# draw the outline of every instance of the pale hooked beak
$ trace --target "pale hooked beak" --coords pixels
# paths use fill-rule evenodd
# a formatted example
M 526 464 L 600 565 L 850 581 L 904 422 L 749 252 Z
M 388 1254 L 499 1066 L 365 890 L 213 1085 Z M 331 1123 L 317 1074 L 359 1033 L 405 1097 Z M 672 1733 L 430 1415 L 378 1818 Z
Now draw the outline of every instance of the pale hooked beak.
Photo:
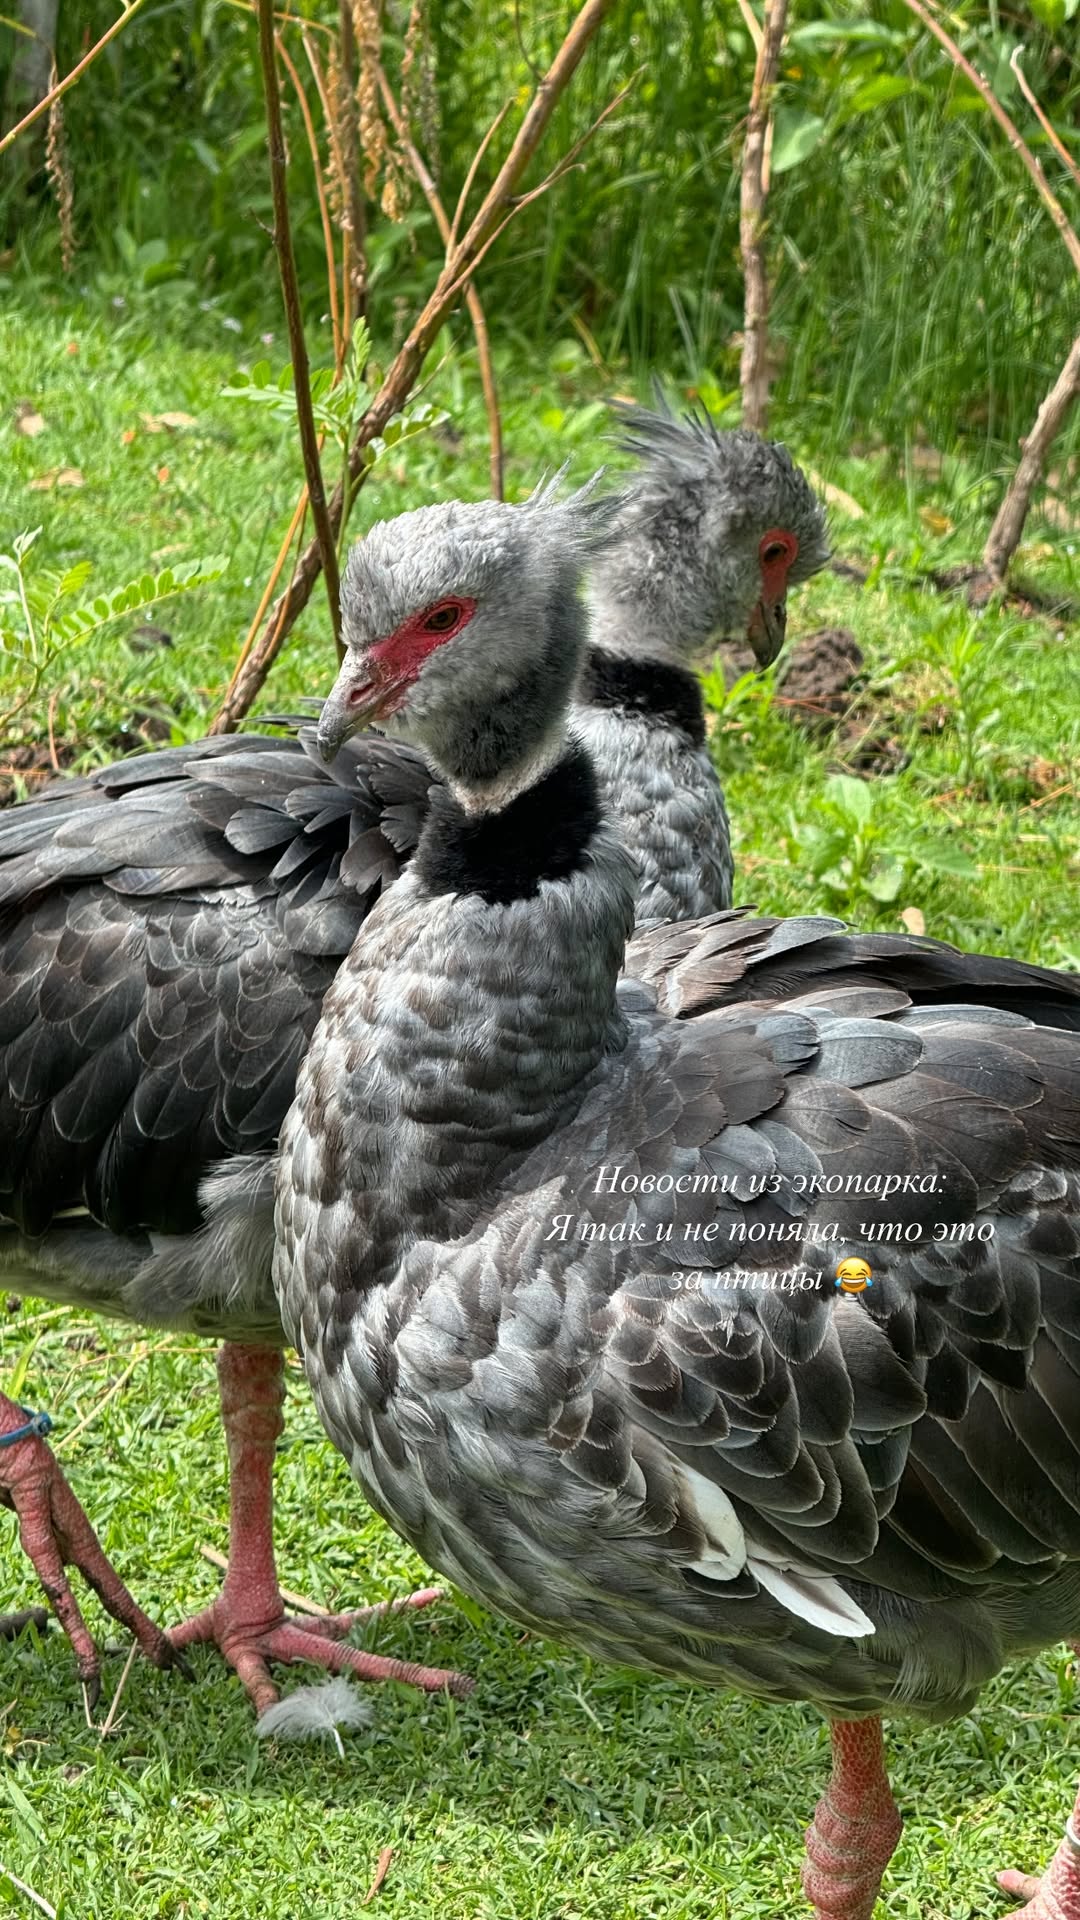
M 348 738 L 369 724 L 388 718 L 400 705 L 405 684 L 394 676 L 378 674 L 370 660 L 362 660 L 350 652 L 342 664 L 334 684 L 322 707 L 317 727 L 316 741 L 321 760 L 330 763 Z
M 755 607 L 748 628 L 747 637 L 755 656 L 759 671 L 763 671 L 777 659 L 783 646 L 786 630 L 786 601 L 782 599 L 771 606 L 762 598 Z

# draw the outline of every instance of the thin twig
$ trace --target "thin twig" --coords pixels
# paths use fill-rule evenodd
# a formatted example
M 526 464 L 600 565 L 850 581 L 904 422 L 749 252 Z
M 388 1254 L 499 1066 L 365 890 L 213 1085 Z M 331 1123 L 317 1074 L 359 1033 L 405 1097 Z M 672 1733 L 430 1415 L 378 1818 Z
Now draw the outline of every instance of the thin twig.
M 51 764 L 55 773 L 60 774 L 62 770 L 58 759 L 55 736 L 55 714 L 60 692 L 54 688 L 48 701 L 47 714 L 48 745 Z
M 449 251 L 434 288 L 390 366 L 357 427 L 348 462 L 350 506 L 355 500 L 367 471 L 365 450 L 402 406 L 412 390 L 424 358 L 446 319 L 463 279 L 468 278 L 506 215 L 522 208 L 533 196 L 526 196 L 514 206 L 513 195 L 546 130 L 558 101 L 570 81 L 614 0 L 585 0 L 529 107 L 504 162 L 463 239 Z M 280 647 L 313 591 L 321 566 L 321 544 L 313 540 L 300 556 L 284 605 L 276 602 L 259 638 L 213 724 L 212 732 L 234 731 L 259 692 Z M 329 520 L 335 533 L 341 526 L 345 508 L 345 488 L 340 481 L 329 501 Z
M 767 123 L 761 165 L 761 180 L 763 196 L 767 197 L 771 182 L 771 160 L 774 132 L 774 119 L 770 113 Z M 740 12 L 750 34 L 756 53 L 760 51 L 763 40 L 763 29 L 747 0 L 737 0 Z
M 117 1709 L 139 1649 L 137 1641 L 133 1641 L 130 1648 L 119 1682 L 104 1721 L 99 1729 L 99 1737 L 103 1742 L 113 1730 L 116 1720 Z
M 737 0 L 738 7 L 751 38 L 756 52 L 760 49 L 763 38 L 763 30 L 748 0 Z
M 1080 166 L 1069 151 L 1046 114 L 1024 73 L 1020 63 L 1024 48 L 1018 45 L 1014 49 L 1010 59 L 1010 67 L 1016 77 L 1023 96 L 1035 113 L 1041 127 L 1076 183 L 1080 187 Z
M 1004 133 L 1028 172 L 1045 204 L 1079 274 L 1080 272 L 1080 240 L 1060 203 L 1050 188 L 1040 163 L 1029 147 L 988 83 L 963 53 L 957 43 L 919 0 L 904 0 L 904 4 L 917 16 L 945 49 L 956 67 L 962 72 L 979 94 Z
M 340 634 L 339 582 L 334 530 L 328 512 L 311 397 L 309 366 L 288 209 L 285 148 L 275 52 L 272 0 L 257 0 L 260 52 L 264 87 L 274 218 L 274 234 L 291 354 L 299 434 L 320 562 L 325 581 L 335 647 L 339 660 L 343 657 Z
M 74 84 L 105 48 L 130 21 L 145 3 L 145 0 L 130 0 L 124 10 L 95 44 L 66 76 L 52 87 L 45 95 L 0 141 L 1 156 L 14 142 Z
M 88 1413 L 72 1428 L 64 1432 L 54 1445 L 54 1452 L 59 1453 L 68 1450 L 79 1436 L 95 1421 L 105 1406 L 119 1394 L 137 1368 L 142 1365 L 150 1352 L 161 1351 L 171 1346 L 171 1340 L 167 1339 L 148 1349 L 145 1343 L 140 1343 L 134 1355 L 120 1375 L 98 1399 Z
M 343 363 L 344 351 L 337 283 L 337 272 L 332 227 L 322 174 L 322 163 L 315 129 L 305 91 L 294 64 L 279 33 L 275 35 L 277 48 L 296 93 L 312 158 L 316 192 L 322 227 L 327 273 L 329 305 L 336 367 Z
M 338 223 L 342 235 L 341 314 L 340 338 L 335 354 L 335 383 L 342 373 L 353 330 L 353 292 L 350 261 L 350 185 L 341 138 L 340 114 L 335 109 L 312 37 L 305 31 L 301 36 L 305 52 L 319 95 L 327 131 L 332 175 L 336 180 L 342 210 Z M 340 90 L 342 101 L 350 98 L 347 85 L 343 80 Z M 320 195 L 320 203 L 325 205 L 325 195 Z M 332 275 L 336 286 L 336 264 Z
M 489 235 L 475 253 L 468 269 L 455 281 L 450 284 L 449 292 L 453 297 L 463 288 L 469 275 L 483 259 L 515 217 L 544 195 L 573 169 L 582 150 L 608 118 L 622 105 L 645 69 L 641 67 L 621 91 L 613 98 L 551 171 L 536 187 L 524 194 L 513 197 L 508 213 Z
M 7 1880 L 9 1884 L 31 1901 L 38 1909 L 52 1920 L 56 1920 L 56 1910 L 47 1900 L 0 1862 L 0 1875 Z
M 456 246 L 461 221 L 468 198 L 477 173 L 487 149 L 510 109 L 512 102 L 507 100 L 500 109 L 483 136 L 470 164 L 456 205 L 447 243 L 448 251 Z
M 504 469 L 501 416 L 485 313 L 475 282 L 471 280 L 465 285 L 464 294 L 473 328 L 489 430 L 491 491 L 494 498 L 500 500 L 504 497 Z M 384 103 L 399 145 L 428 203 L 445 248 L 450 246 L 450 224 L 435 183 L 422 157 L 410 137 L 401 111 L 385 74 L 380 67 L 379 81 Z
M 744 322 L 740 374 L 743 424 L 763 434 L 767 423 L 769 378 L 768 363 L 769 290 L 763 240 L 768 189 L 766 150 L 772 118 L 772 99 L 787 20 L 787 0 L 769 0 L 757 50 L 742 161 L 740 197 L 740 244 L 744 273 Z

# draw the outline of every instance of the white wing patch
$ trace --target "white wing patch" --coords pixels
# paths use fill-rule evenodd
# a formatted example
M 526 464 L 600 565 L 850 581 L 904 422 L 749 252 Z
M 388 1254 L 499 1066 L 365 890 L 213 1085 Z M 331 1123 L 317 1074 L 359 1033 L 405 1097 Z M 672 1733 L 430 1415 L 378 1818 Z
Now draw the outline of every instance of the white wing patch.
M 838 1637 L 859 1638 L 875 1633 L 875 1625 L 835 1578 L 779 1562 L 747 1540 L 738 1516 L 724 1491 L 698 1472 L 679 1461 L 674 1469 L 683 1492 L 696 1514 L 708 1541 L 705 1554 L 688 1567 L 700 1576 L 721 1583 L 736 1576 L 747 1567 L 760 1585 L 790 1613 L 820 1630 Z
M 743 1570 L 747 1560 L 747 1548 L 742 1526 L 727 1495 L 707 1478 L 680 1462 L 676 1469 L 676 1475 L 707 1537 L 707 1551 L 700 1561 L 692 1563 L 692 1570 L 707 1578 L 721 1581 L 733 1578 Z
M 790 1612 L 823 1631 L 839 1637 L 861 1637 L 876 1633 L 875 1625 L 834 1578 L 789 1567 L 783 1567 L 761 1560 L 752 1551 L 748 1557 L 748 1565 L 762 1587 Z

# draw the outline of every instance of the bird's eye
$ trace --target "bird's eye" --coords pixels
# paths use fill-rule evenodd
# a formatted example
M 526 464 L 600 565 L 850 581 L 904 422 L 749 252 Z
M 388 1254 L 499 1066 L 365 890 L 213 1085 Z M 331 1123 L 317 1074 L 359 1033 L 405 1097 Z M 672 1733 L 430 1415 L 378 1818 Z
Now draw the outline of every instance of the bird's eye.
M 458 622 L 462 609 L 457 603 L 447 602 L 434 607 L 423 619 L 423 630 L 428 633 L 443 635 L 448 634 Z
M 760 555 L 760 560 L 768 566 L 788 557 L 789 550 L 786 542 L 774 540 L 763 544 Z

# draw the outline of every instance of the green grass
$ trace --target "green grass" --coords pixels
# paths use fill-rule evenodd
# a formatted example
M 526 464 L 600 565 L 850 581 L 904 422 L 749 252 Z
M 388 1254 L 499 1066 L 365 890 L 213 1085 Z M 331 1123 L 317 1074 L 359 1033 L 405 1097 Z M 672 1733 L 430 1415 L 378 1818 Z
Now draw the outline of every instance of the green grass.
M 851 626 L 866 654 L 867 680 L 857 723 L 809 738 L 784 709 L 782 674 L 727 692 L 714 676 L 715 752 L 729 792 L 745 898 L 788 912 L 826 904 L 868 926 L 897 928 L 902 909 L 918 907 L 934 935 L 1063 965 L 1077 952 L 1075 897 L 1080 810 L 1070 772 L 1080 756 L 1074 651 L 1062 623 L 995 608 L 978 615 L 923 584 L 926 572 L 978 557 L 996 484 L 946 453 L 939 475 L 888 451 L 823 462 L 794 418 L 775 421 L 798 453 L 866 508 L 862 521 L 835 515 L 835 544 L 871 568 L 864 588 L 826 571 L 795 599 L 790 616 L 794 636 L 825 624 Z M 0 528 L 44 526 L 35 556 L 58 569 L 87 556 L 95 565 L 90 590 L 108 590 L 145 571 L 216 553 L 229 556 L 224 578 L 153 616 L 173 634 L 173 648 L 133 652 L 125 622 L 62 658 L 50 683 L 54 735 L 85 763 L 116 758 L 151 714 L 163 735 L 182 741 L 206 729 L 300 487 L 299 457 L 284 428 L 219 392 L 239 362 L 284 357 L 280 343 L 221 334 L 217 315 L 206 317 L 211 348 L 149 338 L 145 318 L 9 309 L 0 322 L 7 392 L 36 406 L 46 428 L 30 439 L 5 426 Z M 612 388 L 569 340 L 503 381 L 509 493 L 523 495 L 543 470 L 567 458 L 581 478 L 607 455 L 600 398 Z M 434 498 L 485 492 L 487 445 L 471 359 L 441 340 L 427 394 L 450 412 L 447 427 L 389 451 L 360 497 L 354 527 Z M 827 846 L 815 843 L 830 777 L 860 770 L 851 748 L 866 729 L 889 744 L 884 763 L 901 769 L 864 785 L 870 816 L 854 867 L 845 875 Z M 325 597 L 316 593 L 265 693 L 264 712 L 328 688 L 332 657 Z M 1048 592 L 1080 598 L 1080 536 L 1047 525 L 1034 513 L 1019 566 Z M 64 466 L 81 472 L 83 486 L 32 492 L 31 481 Z M 148 432 L 143 416 L 186 412 L 195 426 Z M 39 743 L 46 735 L 44 699 L 22 724 Z
M 648 1681 L 571 1656 L 448 1601 L 424 1615 L 383 1625 L 372 1644 L 404 1656 L 471 1670 L 480 1685 L 466 1704 L 422 1699 L 394 1686 L 372 1691 L 373 1728 L 345 1738 L 345 1752 L 258 1743 L 244 1695 L 211 1653 L 195 1653 L 196 1684 L 137 1665 L 128 1680 L 118 1731 L 104 1742 L 84 1725 L 71 1659 L 58 1632 L 0 1649 L 0 1860 L 74 1920 L 297 1919 L 350 1920 L 386 1845 L 395 1859 L 373 1912 L 386 1915 L 445 1914 L 451 1920 L 758 1920 L 798 1912 L 800 1835 L 827 1774 L 827 1737 L 816 1715 Z M 1071 1805 L 1077 1761 L 1075 1680 L 1063 1653 L 1011 1670 L 963 1723 L 923 1732 L 897 1722 L 889 1736 L 895 1792 L 908 1824 L 886 1886 L 889 1920 L 960 1920 L 997 1911 L 991 1868 L 1046 1860 Z M 226 1490 L 210 1358 L 177 1339 L 144 1361 L 63 1457 L 114 1558 L 151 1612 L 168 1621 L 211 1598 L 218 1575 L 198 1554 L 199 1543 L 226 1544 Z M 278 1478 L 282 1578 L 293 1588 L 342 1605 L 404 1592 L 424 1569 L 365 1509 L 341 1459 L 325 1443 L 301 1379 L 293 1373 Z M 27 1387 L 57 1415 L 60 1435 L 89 1413 L 131 1355 L 131 1334 L 44 1317 Z M 12 1346 L 33 1332 L 37 1311 L 28 1307 L 9 1330 Z M 0 1883 L 0 1911 L 33 1911 Z M 119 1651 L 106 1661 L 106 1700 L 123 1666 Z M 20 1570 L 5 1589 L 31 1597 Z M 108 1635 L 92 1602 L 90 1622 Z
M 82 1723 L 72 1664 L 59 1633 L 0 1648 L 0 1860 L 73 1920 L 351 1917 L 386 1845 L 395 1858 L 372 1912 L 475 1920 L 757 1920 L 797 1912 L 800 1835 L 825 1778 L 828 1741 L 816 1716 L 652 1683 L 589 1664 L 452 1604 L 379 1628 L 380 1648 L 473 1671 L 480 1687 L 465 1705 L 380 1690 L 372 1732 L 347 1738 L 346 1753 L 259 1745 L 242 1691 L 209 1654 L 196 1654 L 197 1684 L 135 1667 L 116 1734 L 105 1743 Z M 737 829 L 743 896 L 782 910 L 835 905 L 867 925 L 896 928 L 903 908 L 920 907 L 929 931 L 1055 962 L 1075 953 L 1076 797 L 1066 789 L 1080 734 L 1068 630 L 1004 610 L 977 617 L 919 583 L 923 571 L 977 556 L 986 522 L 986 483 L 953 460 L 934 480 L 883 453 L 819 467 L 865 506 L 865 520 L 836 519 L 837 544 L 872 568 L 865 588 L 825 573 L 792 606 L 794 634 L 828 623 L 853 626 L 868 658 L 865 716 L 895 745 L 904 766 L 861 787 L 870 807 L 829 817 L 827 781 L 854 769 L 848 732 L 807 741 L 771 682 L 714 694 L 714 740 Z M 3 426 L 2 528 L 42 525 L 42 564 L 94 560 L 96 586 L 110 588 L 154 565 L 224 551 L 231 561 L 223 581 L 160 612 L 174 648 L 134 654 L 123 630 L 63 659 L 51 684 L 54 734 L 95 760 L 136 710 L 157 710 L 180 739 L 200 732 L 213 708 L 299 485 L 296 453 L 255 411 L 216 397 L 236 364 L 282 348 L 243 337 L 182 348 L 128 315 L 9 308 L 0 326 L 6 393 L 34 402 L 47 425 L 34 440 Z M 145 1355 L 113 1399 L 97 1404 L 136 1352 L 135 1335 L 27 1306 L 4 1324 L 5 1372 L 35 1338 L 23 1392 L 56 1415 L 59 1435 L 94 1414 L 63 1458 L 117 1562 L 148 1609 L 167 1622 L 207 1601 L 218 1578 L 197 1547 L 225 1544 L 227 1494 L 209 1355 L 178 1338 Z M 997 1911 L 991 1869 L 1046 1860 L 1074 1795 L 1076 1685 L 1062 1653 L 1012 1670 L 958 1726 L 921 1733 L 898 1724 L 890 1737 L 896 1793 L 909 1822 L 886 1887 L 890 1920 L 960 1920 Z M 294 1374 L 278 1480 L 282 1577 L 289 1586 L 342 1605 L 404 1591 L 424 1570 L 365 1508 Z M 565 342 L 505 383 L 512 491 L 567 455 L 582 476 L 598 459 L 600 377 Z M 445 363 L 429 394 L 452 413 L 451 428 L 389 456 L 363 497 L 356 525 L 434 497 L 483 491 L 487 450 L 468 356 Z M 268 709 L 326 689 L 332 672 L 326 608 L 314 604 L 266 694 Z M 1049 589 L 1080 593 L 1077 541 L 1032 518 L 1023 569 Z M 65 464 L 82 470 L 82 488 L 33 493 L 31 479 Z M 152 435 L 140 415 L 190 412 L 196 426 Z M 798 453 L 819 464 L 796 419 L 776 421 Z M 17 1561 L 3 1603 L 32 1597 Z M 0 1881 L 0 1910 L 35 1911 Z M 920 508 L 946 517 L 952 531 L 928 532 Z M 960 851 L 968 871 L 940 871 Z

